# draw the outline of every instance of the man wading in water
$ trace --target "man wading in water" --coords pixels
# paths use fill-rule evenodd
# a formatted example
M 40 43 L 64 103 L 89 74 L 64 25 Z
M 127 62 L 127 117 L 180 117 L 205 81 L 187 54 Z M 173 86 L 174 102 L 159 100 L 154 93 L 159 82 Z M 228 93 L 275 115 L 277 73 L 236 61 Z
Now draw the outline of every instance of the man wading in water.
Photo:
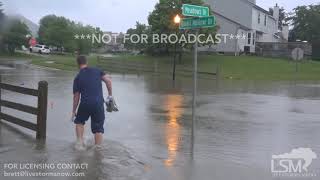
M 88 67 L 87 61 L 85 56 L 78 56 L 77 61 L 80 70 L 77 76 L 75 77 L 73 85 L 73 95 L 74 93 L 73 102 L 73 106 L 72 117 L 75 117 L 74 122 L 76 126 L 76 131 L 77 141 L 76 148 L 84 149 L 84 138 L 83 140 L 85 122 L 91 117 L 91 129 L 94 136 L 96 145 L 100 145 L 102 142 L 104 130 L 103 126 L 105 118 L 103 93 L 102 88 L 102 81 L 105 83 L 107 88 L 109 97 L 107 98 L 112 98 L 112 85 L 111 81 L 105 73 L 98 69 L 94 68 Z M 81 102 L 79 101 L 81 96 Z

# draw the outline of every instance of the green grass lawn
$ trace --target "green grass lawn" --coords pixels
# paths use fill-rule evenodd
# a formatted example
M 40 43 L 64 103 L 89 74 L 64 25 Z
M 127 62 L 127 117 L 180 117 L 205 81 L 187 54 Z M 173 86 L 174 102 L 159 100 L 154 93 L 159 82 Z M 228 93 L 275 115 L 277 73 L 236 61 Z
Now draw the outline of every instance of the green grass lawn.
M 210 67 L 213 61 L 218 64 L 221 68 L 222 73 L 223 77 L 227 78 L 238 79 L 247 79 L 278 80 L 290 80 L 294 79 L 299 80 L 320 80 L 320 62 L 310 61 L 304 61 L 298 64 L 298 73 L 296 73 L 296 63 L 292 61 L 281 59 L 267 58 L 251 56 L 242 56 L 238 57 L 230 56 L 205 56 L 199 61 L 203 61 L 199 64 L 200 69 L 206 69 Z
M 198 63 L 199 71 L 208 72 L 215 72 L 218 65 L 220 73 L 220 78 L 227 79 L 256 80 L 320 80 L 320 62 L 314 61 L 304 61 L 298 64 L 298 73 L 296 73 L 296 64 L 292 61 L 281 59 L 257 57 L 255 56 L 241 56 L 237 57 L 231 56 L 207 55 L 200 55 Z M 62 55 L 38 56 L 17 54 L 16 56 L 0 55 L 0 59 L 28 59 L 32 61 L 32 64 L 48 67 L 64 70 L 71 70 L 69 71 L 77 70 L 77 68 L 74 56 L 68 55 L 60 56 Z M 122 56 L 114 57 L 113 59 L 121 61 L 127 61 L 148 63 L 152 64 L 154 60 L 159 62 L 157 63 L 164 65 L 165 68 L 170 68 L 174 58 L 170 57 L 133 56 L 124 55 Z M 182 63 L 177 65 L 191 67 L 193 62 L 193 58 L 192 54 L 185 54 L 182 58 Z M 97 66 L 97 55 L 92 55 L 88 57 L 90 66 Z M 48 61 L 54 62 L 49 64 Z
M 240 56 L 236 57 L 232 56 L 206 55 L 200 55 L 198 62 L 198 70 L 204 72 L 215 72 L 218 65 L 221 74 L 220 77 L 226 79 L 256 80 L 320 80 L 320 62 L 314 61 L 305 61 L 298 63 L 298 73 L 296 73 L 296 63 L 290 60 L 283 59 L 269 58 L 260 57 L 254 56 Z M 148 63 L 156 60 L 164 64 L 171 65 L 173 60 L 173 57 L 161 57 L 139 56 L 121 56 L 116 58 L 120 60 L 135 61 L 139 61 Z M 193 64 L 193 55 L 189 54 L 182 57 L 182 63 L 178 66 L 186 66 L 191 67 Z
M 67 56 L 55 55 L 52 55 L 44 57 L 39 57 L 32 59 L 32 64 L 58 69 L 72 71 L 74 71 L 78 69 L 77 66 L 75 59 L 77 58 L 74 57 L 69 55 Z M 89 59 L 90 63 L 92 66 L 96 66 L 96 57 L 90 56 Z M 48 63 L 49 62 L 51 63 Z
M 75 59 L 76 59 L 75 56 L 67 55 L 45 55 L 41 56 L 16 53 L 17 54 L 11 55 L 1 55 L 0 53 L 0 59 L 5 60 L 30 60 L 32 64 L 51 68 L 70 71 L 75 71 L 78 69 L 77 66 Z M 95 56 L 89 56 L 88 58 L 91 65 L 93 66 L 97 66 L 97 57 Z

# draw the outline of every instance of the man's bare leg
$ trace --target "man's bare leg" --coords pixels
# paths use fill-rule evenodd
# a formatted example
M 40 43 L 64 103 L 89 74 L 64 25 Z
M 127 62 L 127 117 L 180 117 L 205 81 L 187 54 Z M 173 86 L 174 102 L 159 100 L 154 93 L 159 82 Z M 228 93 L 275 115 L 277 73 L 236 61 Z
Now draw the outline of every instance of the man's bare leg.
M 95 133 L 94 137 L 95 135 L 95 145 L 101 145 L 103 140 L 103 134 L 101 133 Z
M 82 144 L 83 146 L 84 142 L 84 138 L 83 140 L 84 132 L 84 125 L 80 124 L 76 124 L 76 130 L 77 142 Z

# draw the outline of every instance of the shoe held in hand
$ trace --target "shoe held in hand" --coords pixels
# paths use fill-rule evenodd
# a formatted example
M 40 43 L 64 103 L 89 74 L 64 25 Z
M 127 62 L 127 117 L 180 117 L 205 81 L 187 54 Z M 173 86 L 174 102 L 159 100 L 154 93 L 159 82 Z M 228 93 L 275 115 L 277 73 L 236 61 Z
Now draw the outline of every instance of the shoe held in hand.
M 106 104 L 106 108 L 107 112 L 115 112 L 119 111 L 118 107 L 113 97 L 112 96 L 108 96 L 108 97 L 105 102 Z

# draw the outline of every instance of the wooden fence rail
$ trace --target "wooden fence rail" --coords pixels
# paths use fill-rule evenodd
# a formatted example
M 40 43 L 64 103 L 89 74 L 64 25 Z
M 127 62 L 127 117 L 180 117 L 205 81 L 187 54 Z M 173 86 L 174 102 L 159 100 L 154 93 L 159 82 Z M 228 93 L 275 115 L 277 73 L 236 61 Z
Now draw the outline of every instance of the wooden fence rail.
M 38 89 L 31 89 L 23 87 L 15 86 L 8 84 L 2 83 L 1 76 L 0 77 L 0 121 L 4 120 L 31 130 L 36 131 L 36 138 L 44 140 L 46 137 L 46 132 L 47 110 L 48 88 L 48 83 L 45 81 L 40 81 L 38 84 Z M 6 90 L 26 95 L 35 96 L 38 98 L 37 107 L 34 107 L 14 102 L 3 100 L 1 90 Z M 1 111 L 1 107 L 4 107 L 16 110 L 35 115 L 37 116 L 37 123 L 32 123 L 28 121 L 6 114 Z

